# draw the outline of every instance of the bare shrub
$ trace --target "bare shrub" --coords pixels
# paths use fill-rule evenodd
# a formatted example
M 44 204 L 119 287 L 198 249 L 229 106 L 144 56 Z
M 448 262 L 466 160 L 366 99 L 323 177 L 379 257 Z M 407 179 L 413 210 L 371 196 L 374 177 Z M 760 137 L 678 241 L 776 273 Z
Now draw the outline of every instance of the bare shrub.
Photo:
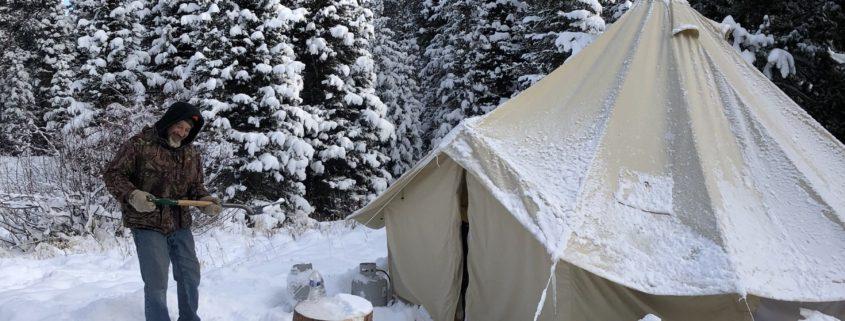
M 0 245 L 17 247 L 23 250 L 33 249 L 38 243 L 47 241 L 60 245 L 72 236 L 90 234 L 102 229 L 120 233 L 120 213 L 118 205 L 105 188 L 101 174 L 122 143 L 141 127 L 139 119 L 129 119 L 119 121 L 103 122 L 100 126 L 65 132 L 57 136 L 45 156 L 4 157 L 0 169 L 0 235 Z

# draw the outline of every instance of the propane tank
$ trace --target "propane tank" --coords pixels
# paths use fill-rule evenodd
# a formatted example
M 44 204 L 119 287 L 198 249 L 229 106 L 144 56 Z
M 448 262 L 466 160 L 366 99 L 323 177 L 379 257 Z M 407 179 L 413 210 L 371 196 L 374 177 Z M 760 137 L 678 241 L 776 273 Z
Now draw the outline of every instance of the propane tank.
M 298 303 L 307 299 L 309 292 L 309 276 L 311 275 L 313 268 L 311 263 L 302 263 L 293 265 L 287 278 L 287 286 L 290 296 Z
M 359 269 L 359 274 L 354 277 L 351 284 L 351 294 L 359 296 L 364 298 L 371 302 L 373 306 L 386 306 L 390 296 L 389 277 L 385 271 L 378 269 L 375 263 L 361 263 Z M 385 274 L 380 276 L 379 272 Z

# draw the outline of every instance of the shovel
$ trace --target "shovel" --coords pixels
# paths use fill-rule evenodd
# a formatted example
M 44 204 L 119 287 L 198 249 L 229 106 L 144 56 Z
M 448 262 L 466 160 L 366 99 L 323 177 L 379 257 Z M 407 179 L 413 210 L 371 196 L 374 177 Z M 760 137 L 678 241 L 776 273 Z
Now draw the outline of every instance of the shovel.
M 214 204 L 212 201 L 189 200 L 177 200 L 165 198 L 157 198 L 152 196 L 148 196 L 148 201 L 161 206 L 184 206 L 205 207 Z M 240 204 L 226 203 L 222 203 L 220 207 L 227 208 L 236 208 L 244 210 L 248 216 L 256 215 L 256 212 L 260 213 L 264 207 L 272 204 L 250 207 Z

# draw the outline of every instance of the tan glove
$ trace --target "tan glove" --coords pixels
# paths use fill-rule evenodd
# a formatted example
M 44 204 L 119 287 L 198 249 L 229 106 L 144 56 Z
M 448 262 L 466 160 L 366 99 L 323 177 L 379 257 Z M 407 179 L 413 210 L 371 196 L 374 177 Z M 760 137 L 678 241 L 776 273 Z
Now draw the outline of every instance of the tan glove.
M 200 210 L 205 214 L 211 216 L 215 216 L 219 215 L 222 210 L 221 202 L 218 198 L 211 196 L 207 196 L 200 199 L 202 201 L 209 201 L 215 203 L 208 206 L 201 207 Z
M 128 199 L 128 203 L 139 212 L 150 212 L 155 211 L 156 207 L 154 203 L 149 201 L 147 197 L 152 197 L 152 195 L 146 192 L 137 189 L 132 191 L 129 195 Z

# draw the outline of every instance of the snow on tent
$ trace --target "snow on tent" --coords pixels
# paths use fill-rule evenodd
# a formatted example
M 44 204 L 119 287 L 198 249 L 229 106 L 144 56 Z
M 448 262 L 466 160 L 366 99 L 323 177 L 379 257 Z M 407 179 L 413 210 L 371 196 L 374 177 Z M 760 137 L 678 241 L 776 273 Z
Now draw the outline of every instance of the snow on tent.
M 637 320 L 650 313 L 667 320 L 752 320 L 799 320 L 799 306 L 844 319 L 845 283 L 845 147 L 736 52 L 724 39 L 721 26 L 701 16 L 683 1 L 641 1 L 592 44 L 535 85 L 483 117 L 467 120 L 451 132 L 436 149 L 376 199 L 351 217 L 373 228 L 387 227 L 390 271 L 398 297 L 424 306 L 436 321 L 453 320 L 458 305 L 464 264 L 467 268 L 466 312 L 470 320 Z M 468 256 L 463 262 L 460 221 L 469 221 Z

